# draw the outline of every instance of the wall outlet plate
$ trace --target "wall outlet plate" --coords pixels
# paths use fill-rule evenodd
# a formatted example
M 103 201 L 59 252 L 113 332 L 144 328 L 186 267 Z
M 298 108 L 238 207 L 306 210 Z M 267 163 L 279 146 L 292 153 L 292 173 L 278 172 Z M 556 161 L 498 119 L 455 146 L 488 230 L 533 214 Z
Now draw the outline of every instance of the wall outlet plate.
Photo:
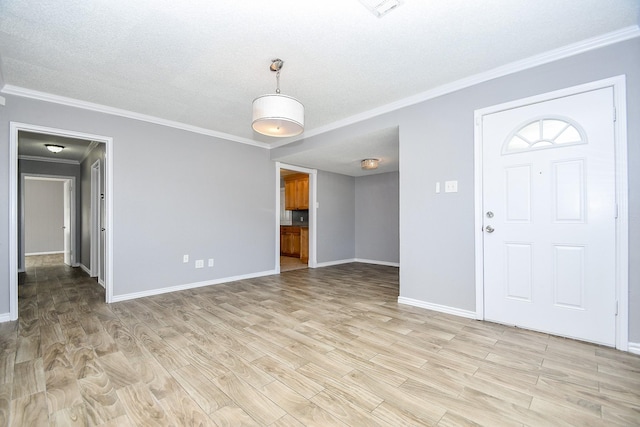
M 208 260 L 208 267 L 213 267 L 214 265 L 214 260 L 215 259 L 211 258 L 209 259 Z
M 204 266 L 204 260 L 196 260 L 195 263 L 195 268 L 203 268 Z
M 188 263 L 189 261 L 189 255 L 183 255 L 183 263 Z
M 445 192 L 448 193 L 454 192 L 458 192 L 458 181 L 445 181 Z

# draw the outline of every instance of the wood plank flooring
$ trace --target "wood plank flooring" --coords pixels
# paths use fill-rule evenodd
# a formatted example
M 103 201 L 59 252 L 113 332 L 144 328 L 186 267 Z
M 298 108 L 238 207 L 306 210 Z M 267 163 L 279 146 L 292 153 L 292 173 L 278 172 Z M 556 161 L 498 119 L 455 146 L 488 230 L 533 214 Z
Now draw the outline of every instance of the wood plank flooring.
M 397 304 L 399 269 L 355 263 L 319 269 L 298 270 L 271 276 L 106 305 L 103 288 L 77 268 L 41 265 L 29 268 L 19 287 L 20 321 L 0 324 L 0 426 L 403 426 L 426 425 L 449 426 L 555 426 L 640 425 L 640 357 L 607 348 L 485 322 L 480 322 Z

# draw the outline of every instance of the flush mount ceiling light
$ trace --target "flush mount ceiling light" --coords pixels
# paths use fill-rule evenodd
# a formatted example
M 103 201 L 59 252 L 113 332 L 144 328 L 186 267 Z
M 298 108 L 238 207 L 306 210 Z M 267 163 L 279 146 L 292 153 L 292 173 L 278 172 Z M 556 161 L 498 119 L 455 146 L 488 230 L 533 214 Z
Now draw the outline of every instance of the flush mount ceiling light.
M 274 59 L 269 69 L 276 73 L 276 93 L 260 96 L 253 101 L 253 116 L 252 127 L 255 131 L 264 135 L 275 137 L 287 137 L 299 135 L 304 129 L 304 106 L 297 99 L 280 94 L 280 86 L 279 84 L 280 72 L 284 62 L 280 59 Z
M 378 168 L 379 163 L 379 159 L 363 159 L 361 162 L 361 168 L 364 170 L 373 170 Z
M 380 18 L 388 13 L 402 4 L 402 0 L 360 0 L 361 3 L 377 17 Z
M 58 153 L 62 151 L 65 147 L 60 145 L 50 144 L 45 144 L 46 149 L 53 153 Z

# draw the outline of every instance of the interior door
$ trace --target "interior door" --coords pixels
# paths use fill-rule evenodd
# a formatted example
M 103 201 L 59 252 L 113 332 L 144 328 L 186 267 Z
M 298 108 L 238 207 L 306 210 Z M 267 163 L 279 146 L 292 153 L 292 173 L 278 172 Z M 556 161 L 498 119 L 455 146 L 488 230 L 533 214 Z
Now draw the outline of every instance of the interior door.
M 99 202 L 100 216 L 99 220 L 100 226 L 100 239 L 99 246 L 100 244 L 99 257 L 99 265 L 98 282 L 104 286 L 105 282 L 105 269 L 106 247 L 106 206 L 105 195 L 103 191 L 100 195 L 100 204 Z M 102 182 L 101 185 L 105 185 Z
M 485 319 L 611 346 L 615 345 L 616 288 L 615 283 L 615 173 L 613 88 L 604 88 L 485 115 L 482 122 L 483 192 L 484 309 Z
M 72 264 L 72 255 L 71 232 L 71 180 L 64 180 L 63 201 L 64 210 L 63 231 L 63 245 L 64 257 L 63 255 L 64 264 L 71 266 Z

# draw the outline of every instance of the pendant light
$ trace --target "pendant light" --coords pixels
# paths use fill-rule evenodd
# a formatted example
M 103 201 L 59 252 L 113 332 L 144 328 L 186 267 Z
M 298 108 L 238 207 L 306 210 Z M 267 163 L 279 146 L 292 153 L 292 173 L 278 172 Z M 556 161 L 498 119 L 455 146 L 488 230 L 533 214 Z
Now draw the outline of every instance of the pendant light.
M 269 69 L 276 73 L 276 81 L 277 85 L 275 94 L 267 94 L 254 99 L 253 104 L 253 115 L 252 128 L 257 132 L 268 136 L 277 137 L 289 137 L 298 135 L 304 131 L 304 106 L 295 98 L 280 94 L 280 87 L 279 83 L 280 71 L 284 62 L 280 59 L 274 59 Z

